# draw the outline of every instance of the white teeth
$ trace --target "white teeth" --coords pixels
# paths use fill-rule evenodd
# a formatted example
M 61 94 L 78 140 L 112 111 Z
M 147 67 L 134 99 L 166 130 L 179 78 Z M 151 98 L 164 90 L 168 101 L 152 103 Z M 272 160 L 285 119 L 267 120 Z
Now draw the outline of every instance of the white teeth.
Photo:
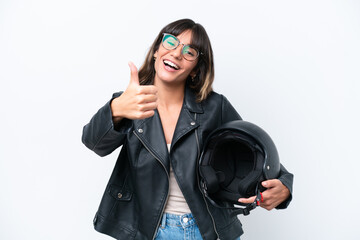
M 167 60 L 164 60 L 164 63 L 176 69 L 179 69 L 179 66 L 178 66 L 172 62 Z

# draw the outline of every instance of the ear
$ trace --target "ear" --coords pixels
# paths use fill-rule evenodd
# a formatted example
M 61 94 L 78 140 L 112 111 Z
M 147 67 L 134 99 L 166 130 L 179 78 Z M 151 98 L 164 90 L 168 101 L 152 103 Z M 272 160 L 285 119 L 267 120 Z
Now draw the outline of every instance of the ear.
M 190 73 L 191 74 L 189 74 L 191 78 L 195 78 L 197 74 L 198 70 L 197 69 L 193 69 Z
M 155 58 L 157 58 L 158 55 L 158 51 L 156 51 L 153 56 Z

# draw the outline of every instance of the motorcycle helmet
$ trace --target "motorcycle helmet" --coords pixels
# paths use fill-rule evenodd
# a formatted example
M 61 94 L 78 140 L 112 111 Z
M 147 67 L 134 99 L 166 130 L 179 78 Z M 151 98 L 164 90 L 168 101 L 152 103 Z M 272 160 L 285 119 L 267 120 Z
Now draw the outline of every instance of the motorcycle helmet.
M 260 205 L 261 191 L 265 190 L 260 183 L 265 180 L 277 178 L 280 172 L 280 163 L 278 153 L 275 144 L 267 133 L 260 127 L 252 123 L 241 120 L 236 120 L 225 124 L 215 130 L 210 134 L 205 142 L 203 150 L 201 154 L 199 165 L 199 170 L 201 178 L 201 188 L 204 194 L 211 203 L 217 207 L 222 207 L 218 202 L 241 205 L 245 205 L 245 208 L 229 207 L 236 209 L 235 214 L 240 214 L 248 215 L 249 211 Z M 242 204 L 238 202 L 238 198 L 247 198 L 252 196 L 257 196 L 254 202 L 250 204 Z

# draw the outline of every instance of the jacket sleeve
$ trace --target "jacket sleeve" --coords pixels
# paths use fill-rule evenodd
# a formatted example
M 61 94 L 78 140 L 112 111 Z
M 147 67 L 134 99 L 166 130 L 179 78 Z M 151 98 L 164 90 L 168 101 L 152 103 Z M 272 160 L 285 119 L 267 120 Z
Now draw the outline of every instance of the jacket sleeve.
M 276 207 L 276 209 L 285 209 L 290 203 L 292 199 L 293 185 L 293 174 L 288 172 L 285 167 L 281 164 L 280 173 L 279 179 L 282 183 L 284 185 L 288 188 L 290 192 L 290 196 L 286 200 Z
M 101 108 L 98 111 L 91 119 L 89 123 L 85 125 L 83 129 L 82 140 L 86 147 L 92 150 L 97 154 L 101 156 L 105 156 L 109 154 L 122 145 L 125 139 L 127 134 L 130 130 L 132 124 L 130 120 L 126 119 L 121 120 L 120 124 L 115 127 L 112 118 L 112 113 L 110 105 L 112 100 L 117 97 L 121 95 L 121 93 L 115 93 L 110 101 L 109 101 Z
M 283 165 L 281 165 L 280 174 L 278 179 L 289 189 L 290 193 L 290 197 L 275 208 L 279 209 L 285 209 L 290 203 L 292 199 L 293 181 L 293 174 L 289 173 Z M 222 101 L 222 122 L 223 124 L 234 120 L 242 120 L 242 119 L 235 109 L 227 99 L 225 96 L 222 96 L 223 100 Z

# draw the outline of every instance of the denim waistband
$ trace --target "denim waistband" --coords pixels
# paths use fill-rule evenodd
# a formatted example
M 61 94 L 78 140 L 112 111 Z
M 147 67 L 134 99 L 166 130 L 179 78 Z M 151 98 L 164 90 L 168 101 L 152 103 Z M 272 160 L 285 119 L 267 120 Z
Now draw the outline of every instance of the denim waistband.
M 182 226 L 183 228 L 194 225 L 196 224 L 195 220 L 192 214 L 190 213 L 185 214 L 181 215 L 172 214 L 168 213 L 164 213 L 162 218 L 161 225 L 163 228 L 167 225 L 168 226 L 178 226 L 178 227 Z

